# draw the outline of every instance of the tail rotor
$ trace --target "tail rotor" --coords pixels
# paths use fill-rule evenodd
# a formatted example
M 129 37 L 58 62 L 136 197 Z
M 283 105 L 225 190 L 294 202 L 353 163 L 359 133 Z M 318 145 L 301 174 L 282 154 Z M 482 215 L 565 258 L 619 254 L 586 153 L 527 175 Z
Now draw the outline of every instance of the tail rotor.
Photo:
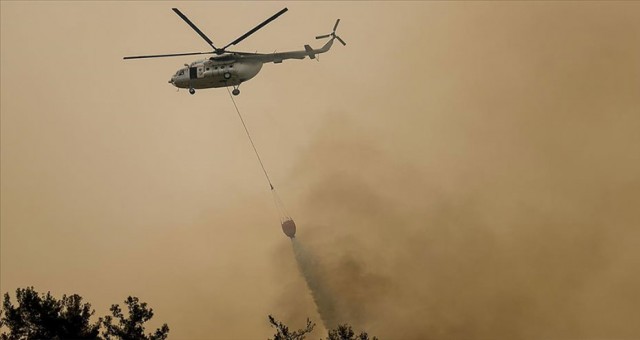
M 331 37 L 331 39 L 336 39 L 345 46 L 346 46 L 346 43 L 338 36 L 335 33 L 340 21 L 340 19 L 337 19 L 332 32 L 328 34 L 317 36 L 316 35 L 316 39 L 322 39 L 326 38 Z

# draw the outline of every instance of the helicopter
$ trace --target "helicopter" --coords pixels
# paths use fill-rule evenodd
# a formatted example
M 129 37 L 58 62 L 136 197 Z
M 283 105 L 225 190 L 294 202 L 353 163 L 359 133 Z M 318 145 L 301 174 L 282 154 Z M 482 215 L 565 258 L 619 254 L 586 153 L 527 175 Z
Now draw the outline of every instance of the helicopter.
M 186 88 L 193 95 L 196 89 L 219 88 L 233 86 L 232 94 L 236 96 L 240 94 L 239 86 L 257 75 L 265 63 L 280 63 L 288 59 L 303 59 L 307 57 L 315 60 L 319 54 L 329 51 L 335 39 L 336 39 L 346 47 L 346 43 L 335 33 L 341 19 L 337 19 L 331 33 L 317 36 L 316 39 L 330 38 L 328 42 L 319 49 L 315 49 L 308 45 L 304 45 L 304 50 L 290 51 L 274 53 L 255 53 L 226 50 L 231 46 L 236 45 L 281 15 L 288 11 L 287 7 L 281 10 L 241 36 L 221 48 L 215 46 L 211 39 L 204 34 L 192 21 L 177 8 L 171 9 L 183 20 L 202 38 L 214 49 L 208 52 L 197 52 L 151 55 L 132 56 L 124 57 L 125 60 L 196 55 L 215 54 L 207 59 L 194 61 L 190 64 L 184 64 L 183 68 L 178 69 L 168 82 L 178 88 Z

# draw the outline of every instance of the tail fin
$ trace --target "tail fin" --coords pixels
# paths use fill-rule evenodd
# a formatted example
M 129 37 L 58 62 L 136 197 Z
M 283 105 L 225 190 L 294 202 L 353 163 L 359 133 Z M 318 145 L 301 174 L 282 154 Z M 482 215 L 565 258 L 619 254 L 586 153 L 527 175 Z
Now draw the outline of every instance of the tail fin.
M 309 45 L 304 45 L 304 47 L 310 58 L 311 59 L 315 59 L 316 56 L 315 53 L 314 49 Z

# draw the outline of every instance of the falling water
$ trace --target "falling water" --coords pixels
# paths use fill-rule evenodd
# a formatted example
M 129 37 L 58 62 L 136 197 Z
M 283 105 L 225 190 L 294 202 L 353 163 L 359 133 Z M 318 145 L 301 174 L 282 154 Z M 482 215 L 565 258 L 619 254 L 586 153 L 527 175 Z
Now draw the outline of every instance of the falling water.
M 323 282 L 319 273 L 317 263 L 311 254 L 309 253 L 298 239 L 292 238 L 292 245 L 297 264 L 300 271 L 304 278 L 311 293 L 324 326 L 329 329 L 337 325 L 335 318 L 336 314 L 334 301 L 326 286 Z

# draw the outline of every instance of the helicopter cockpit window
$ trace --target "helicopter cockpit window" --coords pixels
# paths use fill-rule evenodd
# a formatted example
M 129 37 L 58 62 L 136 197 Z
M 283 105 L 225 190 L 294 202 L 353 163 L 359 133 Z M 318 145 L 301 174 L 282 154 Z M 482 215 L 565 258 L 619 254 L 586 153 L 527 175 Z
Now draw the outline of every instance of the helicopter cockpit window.
M 180 70 L 178 75 L 180 75 L 178 76 L 184 75 L 184 70 Z

